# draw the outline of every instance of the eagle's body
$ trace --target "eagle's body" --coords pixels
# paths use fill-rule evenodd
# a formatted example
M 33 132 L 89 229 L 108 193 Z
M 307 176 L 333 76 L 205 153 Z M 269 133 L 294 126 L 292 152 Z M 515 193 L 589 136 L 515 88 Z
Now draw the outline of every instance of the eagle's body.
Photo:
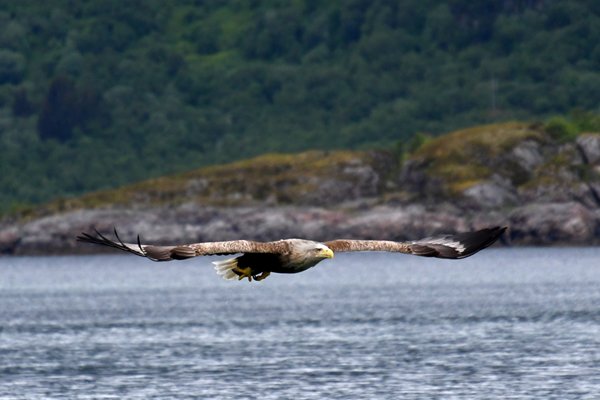
M 326 258 L 333 258 L 334 254 L 331 250 L 321 243 L 302 239 L 288 239 L 274 242 L 281 250 L 277 253 L 245 253 L 241 256 L 223 261 L 214 262 L 217 273 L 227 279 L 239 279 L 239 276 L 250 277 L 259 280 L 266 278 L 271 273 L 296 273 L 304 271 L 314 266 Z M 239 274 L 240 271 L 248 271 L 248 276 L 243 274 Z
M 494 243 L 507 228 L 495 227 L 472 232 L 428 238 L 417 241 L 403 242 L 368 240 L 355 240 L 341 239 L 323 243 L 302 239 L 286 239 L 270 242 L 259 242 L 243 240 L 216 242 L 207 242 L 168 246 L 142 245 L 138 239 L 138 244 L 122 243 L 115 230 L 116 241 L 107 238 L 98 232 L 96 237 L 85 233 L 78 237 L 80 241 L 114 247 L 156 261 L 180 260 L 203 255 L 243 254 L 235 258 L 214 262 L 217 273 L 226 279 L 241 279 L 245 278 L 259 280 L 265 279 L 270 273 L 296 273 L 304 271 L 316 265 L 323 260 L 334 256 L 334 252 L 379 251 L 397 252 L 429 257 L 456 259 L 465 258 Z
M 289 239 L 281 241 L 285 243 L 286 250 L 280 254 L 248 253 L 237 258 L 239 266 L 243 268 L 249 267 L 260 272 L 289 273 L 296 273 L 304 271 L 314 266 L 321 261 L 327 258 L 333 258 L 333 252 L 324 245 L 320 243 L 308 240 L 300 239 Z

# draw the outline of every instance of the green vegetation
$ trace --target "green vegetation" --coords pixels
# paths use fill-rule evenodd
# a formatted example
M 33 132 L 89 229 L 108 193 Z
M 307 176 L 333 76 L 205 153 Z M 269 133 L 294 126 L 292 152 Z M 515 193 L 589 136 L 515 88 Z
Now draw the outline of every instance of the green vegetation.
M 555 116 L 549 119 L 545 125 L 545 131 L 555 139 L 561 141 L 569 141 L 574 139 L 579 134 L 585 132 L 600 132 L 600 115 L 587 112 L 576 111 L 571 114 L 569 118 L 567 118 L 560 116 Z
M 95 1 L 50 0 L 45 2 L 1 1 L 0 14 L 0 212 L 63 197 L 270 152 L 290 152 L 311 149 L 360 149 L 391 146 L 400 141 L 399 152 L 409 151 L 428 141 L 425 134 L 410 142 L 416 131 L 434 135 L 470 125 L 517 119 L 544 119 L 576 109 L 598 112 L 600 101 L 600 5 L 594 0 L 514 1 L 487 2 L 422 0 L 392 2 L 380 0 L 208 1 L 109 0 Z M 547 129 L 554 137 L 566 139 L 585 128 L 572 118 L 548 121 Z M 460 183 L 480 178 L 486 171 L 468 177 L 458 166 L 447 174 L 461 177 Z M 586 123 L 597 126 L 596 114 L 591 114 Z

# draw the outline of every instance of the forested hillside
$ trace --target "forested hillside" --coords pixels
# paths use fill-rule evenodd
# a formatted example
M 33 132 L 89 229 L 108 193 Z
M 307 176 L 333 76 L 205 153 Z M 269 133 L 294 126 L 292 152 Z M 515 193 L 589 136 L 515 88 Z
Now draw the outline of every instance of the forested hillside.
M 267 152 L 312 149 L 381 147 L 405 142 L 418 132 L 435 134 L 478 123 L 512 119 L 541 119 L 578 110 L 597 112 L 600 101 L 600 3 L 593 0 L 520 0 L 491 2 L 415 0 L 393 2 L 380 0 L 210 1 L 107 0 L 97 1 L 52 0 L 39 2 L 1 0 L 0 9 L 0 211 L 70 195 Z

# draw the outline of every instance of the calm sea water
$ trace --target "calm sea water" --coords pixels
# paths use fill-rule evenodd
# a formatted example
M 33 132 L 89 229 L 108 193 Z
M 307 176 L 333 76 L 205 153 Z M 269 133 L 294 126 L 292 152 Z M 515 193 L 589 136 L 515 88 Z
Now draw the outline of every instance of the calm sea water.
M 575 249 L 490 249 L 463 261 L 448 261 L 387 254 L 343 254 L 306 272 L 290 276 L 274 275 L 260 283 L 222 281 L 213 271 L 209 258 L 158 264 L 128 255 L 76 257 L 0 258 L 0 399 L 144 399 L 148 398 L 351 399 L 458 399 L 600 399 L 600 248 Z

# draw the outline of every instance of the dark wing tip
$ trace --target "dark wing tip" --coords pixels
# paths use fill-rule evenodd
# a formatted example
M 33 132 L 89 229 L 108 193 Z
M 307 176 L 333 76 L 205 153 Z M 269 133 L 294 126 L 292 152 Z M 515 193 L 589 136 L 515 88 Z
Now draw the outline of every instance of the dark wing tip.
M 458 234 L 454 237 L 463 245 L 464 249 L 460 254 L 458 258 L 464 258 L 474 254 L 496 242 L 507 229 L 507 227 L 496 226 L 496 227 L 487 228 L 472 232 Z
M 460 259 L 468 257 L 489 246 L 496 242 L 505 231 L 507 227 L 496 226 L 496 227 L 487 228 L 476 231 L 425 239 L 413 243 L 410 247 L 412 254 L 421 256 L 454 259 Z
M 129 246 L 122 241 L 117 233 L 116 229 L 114 229 L 114 233 L 117 241 L 109 239 L 100 233 L 98 230 L 94 229 L 95 235 L 83 232 L 75 238 L 79 242 L 95 244 L 118 249 L 143 257 L 147 257 L 146 253 L 138 241 L 139 251 Z
M 161 261 L 180 260 L 190 258 L 196 256 L 195 250 L 189 246 L 164 246 L 142 245 L 138 234 L 136 243 L 124 243 L 114 228 L 114 235 L 116 240 L 109 239 L 95 229 L 95 236 L 84 232 L 77 236 L 77 241 L 87 243 L 91 243 L 118 249 L 124 251 L 143 257 L 147 258 L 153 261 Z

